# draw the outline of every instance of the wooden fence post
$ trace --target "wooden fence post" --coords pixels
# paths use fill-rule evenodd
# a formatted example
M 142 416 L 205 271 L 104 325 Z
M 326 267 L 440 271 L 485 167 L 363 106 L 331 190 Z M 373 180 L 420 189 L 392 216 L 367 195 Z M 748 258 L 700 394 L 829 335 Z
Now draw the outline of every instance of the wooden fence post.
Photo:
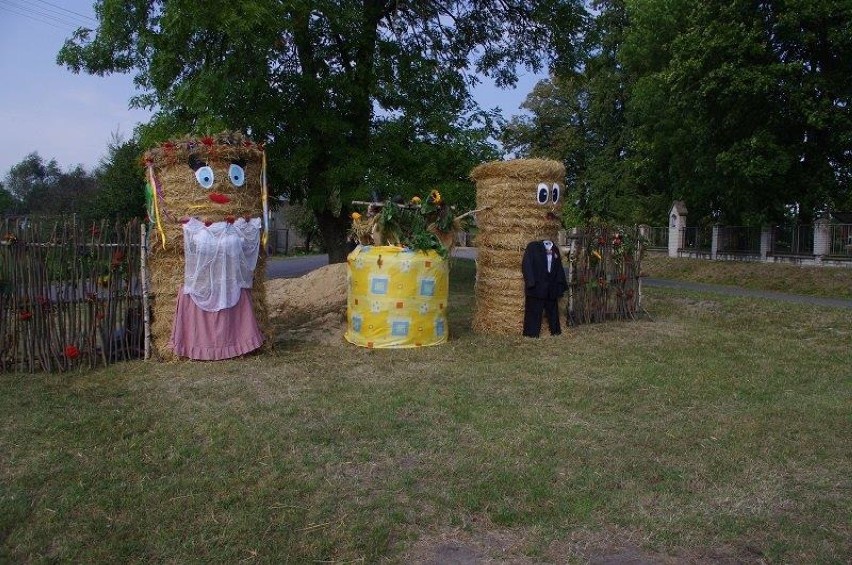
M 150 331 L 150 312 L 147 265 L 147 235 L 146 226 L 143 221 L 140 225 L 140 279 L 142 296 L 144 335 L 144 350 L 143 359 L 147 361 L 150 357 L 150 344 L 151 340 Z

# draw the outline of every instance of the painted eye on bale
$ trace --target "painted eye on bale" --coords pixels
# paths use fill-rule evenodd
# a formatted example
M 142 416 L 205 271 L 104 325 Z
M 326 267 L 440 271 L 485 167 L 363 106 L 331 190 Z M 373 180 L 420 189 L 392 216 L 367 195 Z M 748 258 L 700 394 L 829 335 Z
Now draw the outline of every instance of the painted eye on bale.
M 206 166 L 199 167 L 195 172 L 195 176 L 200 186 L 205 189 L 209 189 L 213 186 L 214 180 L 214 173 L 211 167 L 204 165 Z
M 539 183 L 537 190 L 537 202 L 542 205 L 547 203 L 550 195 L 550 190 L 548 186 L 544 183 Z
M 560 190 L 560 185 L 558 183 L 554 183 L 552 188 L 551 195 L 551 200 L 553 204 L 555 204 L 559 202 L 560 194 L 561 188 Z
M 231 182 L 235 187 L 240 187 L 244 185 L 245 179 L 245 172 L 242 164 L 234 163 L 230 165 L 228 172 L 229 178 Z

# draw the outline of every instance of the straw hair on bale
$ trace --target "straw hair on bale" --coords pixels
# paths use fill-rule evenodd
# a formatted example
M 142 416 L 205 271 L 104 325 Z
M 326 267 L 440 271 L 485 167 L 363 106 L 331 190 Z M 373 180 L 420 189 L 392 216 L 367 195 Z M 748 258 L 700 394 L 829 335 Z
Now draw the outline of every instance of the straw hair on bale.
M 482 180 L 495 178 L 510 179 L 515 179 L 525 182 L 531 180 L 538 182 L 551 179 L 563 182 L 565 175 L 565 168 L 561 162 L 545 159 L 517 159 L 506 161 L 494 161 L 481 164 L 474 168 L 470 174 L 471 179 L 478 183 Z
M 522 332 L 524 311 L 524 284 L 521 266 L 524 251 L 529 241 L 549 239 L 556 242 L 561 225 L 561 197 L 564 190 L 565 168 L 561 162 L 541 159 L 520 159 L 485 163 L 474 168 L 470 176 L 476 183 L 477 208 L 486 208 L 477 214 L 477 260 L 476 305 L 472 324 L 474 331 L 481 333 L 518 335 Z M 538 201 L 538 187 L 542 182 L 548 187 L 549 194 L 545 204 Z M 558 185 L 559 200 L 553 203 L 553 186 Z
M 162 234 L 155 223 L 151 226 L 148 263 L 153 298 L 151 332 L 155 352 L 163 360 L 175 359 L 174 353 L 167 347 L 172 331 L 178 294 L 183 288 L 185 272 L 183 220 L 194 216 L 202 221 L 218 222 L 237 217 L 262 217 L 263 208 L 261 195 L 263 148 L 238 133 L 223 133 L 215 136 L 183 138 L 166 142 L 146 152 L 143 158 L 146 164 L 152 168 L 160 195 L 158 202 Z M 254 314 L 265 338 L 264 347 L 269 347 L 269 320 L 264 281 L 266 253 L 260 250 L 251 292 Z M 202 163 L 214 170 L 215 184 L 211 190 L 206 190 L 197 183 L 194 170 L 190 165 L 191 160 Z M 240 187 L 233 186 L 228 180 L 229 168 L 232 163 L 239 163 L 245 171 L 244 184 Z M 211 191 L 225 192 L 230 201 L 225 204 L 214 203 L 210 198 Z

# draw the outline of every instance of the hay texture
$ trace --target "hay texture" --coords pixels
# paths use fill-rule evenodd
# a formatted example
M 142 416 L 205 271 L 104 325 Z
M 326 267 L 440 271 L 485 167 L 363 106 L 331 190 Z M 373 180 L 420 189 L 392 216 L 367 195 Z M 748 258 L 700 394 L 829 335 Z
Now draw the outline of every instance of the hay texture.
M 148 204 L 151 221 L 148 263 L 153 301 L 151 329 L 152 344 L 156 355 L 163 360 L 171 360 L 177 356 L 167 347 L 173 326 L 178 294 L 183 288 L 185 267 L 183 221 L 193 216 L 204 222 L 218 222 L 240 217 L 263 217 L 262 186 L 263 148 L 244 136 L 234 133 L 224 133 L 218 135 L 199 138 L 186 138 L 169 141 L 145 153 L 144 161 L 154 179 L 153 200 Z M 269 327 L 264 278 L 266 259 L 265 249 L 261 249 L 255 270 L 252 292 L 252 305 L 256 319 L 268 345 Z M 190 160 L 197 160 L 212 168 L 215 178 L 214 185 L 208 190 L 201 187 L 190 164 Z M 238 161 L 245 171 L 245 182 L 240 188 L 229 183 L 229 166 Z M 218 203 L 210 199 L 213 192 L 227 196 L 230 202 Z
M 564 189 L 565 169 L 563 164 L 556 161 L 537 159 L 522 159 L 486 163 L 478 166 L 470 174 L 476 185 L 477 208 L 486 208 L 477 214 L 478 233 L 475 240 L 478 248 L 476 285 L 475 289 L 476 303 L 472 326 L 477 333 L 518 335 L 522 332 L 524 309 L 524 285 L 521 264 L 524 250 L 530 241 L 548 239 L 556 242 L 561 224 L 561 202 Z M 544 204 L 538 201 L 539 186 L 543 183 L 551 192 Z M 551 197 L 554 184 L 557 188 L 560 197 L 555 203 Z
M 268 280 L 265 284 L 271 324 L 276 342 L 298 341 L 342 346 L 346 344 L 343 338 L 346 327 L 347 293 L 347 263 L 338 263 L 325 266 L 298 278 Z

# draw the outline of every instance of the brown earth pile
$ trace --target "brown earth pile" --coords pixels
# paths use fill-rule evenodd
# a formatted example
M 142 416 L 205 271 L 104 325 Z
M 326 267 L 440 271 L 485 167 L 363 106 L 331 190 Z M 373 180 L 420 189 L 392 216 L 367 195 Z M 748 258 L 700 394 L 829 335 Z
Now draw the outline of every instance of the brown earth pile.
M 347 263 L 339 263 L 323 267 L 298 278 L 269 280 L 265 282 L 267 303 L 275 342 L 292 340 L 318 342 L 329 344 L 344 344 L 343 336 L 346 324 L 347 290 Z

